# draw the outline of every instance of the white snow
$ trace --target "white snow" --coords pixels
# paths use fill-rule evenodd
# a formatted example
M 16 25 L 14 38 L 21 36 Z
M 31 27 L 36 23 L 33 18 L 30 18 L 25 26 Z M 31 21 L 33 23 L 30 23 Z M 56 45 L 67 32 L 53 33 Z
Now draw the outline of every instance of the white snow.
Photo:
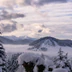
M 25 72 L 25 70 L 23 66 L 21 65 L 20 65 L 17 70 L 16 72 Z
M 45 63 L 44 59 L 41 55 L 32 53 L 25 53 L 21 54 L 18 58 L 18 62 L 21 66 L 25 60 L 25 62 L 32 62 L 36 64 L 37 65 L 41 65 L 41 64 L 45 65 Z
M 41 56 L 43 55 L 31 53 L 25 53 L 21 54 L 18 58 L 18 64 L 20 65 L 17 71 L 17 72 L 21 71 L 19 72 L 24 72 L 25 71 L 23 67 L 22 66 L 22 65 L 24 61 L 27 62 L 32 62 L 36 65 L 34 68 L 34 72 L 37 72 L 37 67 L 36 66 L 39 65 L 45 65 L 45 59 Z
M 67 72 L 69 71 L 65 71 L 67 70 L 62 68 L 56 68 L 58 69 L 54 69 L 53 72 Z
M 38 59 L 36 66 L 37 65 L 42 65 L 40 64 L 45 65 L 45 63 L 44 59 L 40 56 Z
M 32 62 L 36 63 L 36 60 L 40 57 L 38 55 L 31 53 L 25 53 L 21 54 L 18 58 L 18 63 L 22 65 L 24 61 L 27 62 Z
M 26 62 L 30 62 L 31 61 L 35 63 L 35 65 L 40 65 L 41 64 L 45 65 L 46 69 L 45 68 L 44 72 L 48 72 L 48 67 L 53 68 L 54 69 L 53 72 L 67 72 L 68 69 L 66 67 L 65 69 L 59 68 L 55 69 L 55 68 L 54 62 L 53 62 L 51 58 L 48 58 L 52 56 L 52 57 L 55 56 L 59 55 L 57 54 L 60 48 L 62 48 L 62 50 L 66 53 L 68 53 L 69 57 L 71 56 L 72 58 L 72 48 L 68 47 L 61 47 L 57 46 L 55 47 L 51 46 L 47 48 L 49 49 L 46 51 L 37 51 L 29 50 L 27 49 L 31 47 L 28 45 L 3 45 L 7 53 L 12 53 L 16 52 L 15 53 L 19 52 L 23 52 L 18 58 L 19 67 L 17 71 L 15 72 L 25 72 L 24 67 L 23 69 L 22 65 L 24 61 Z M 61 65 L 63 65 L 63 62 L 61 62 Z M 36 72 L 37 68 L 36 70 L 33 72 Z M 8 55 L 11 56 L 10 54 Z
M 47 68 L 49 67 L 53 68 L 54 64 L 54 62 L 50 59 L 46 58 L 45 60 L 45 64 Z

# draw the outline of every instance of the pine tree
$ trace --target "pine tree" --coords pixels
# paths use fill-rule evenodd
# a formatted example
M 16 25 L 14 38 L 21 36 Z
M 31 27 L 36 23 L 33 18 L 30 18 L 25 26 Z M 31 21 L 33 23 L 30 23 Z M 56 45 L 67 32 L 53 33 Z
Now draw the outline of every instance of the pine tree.
M 60 47 L 58 54 L 59 60 L 62 60 L 63 58 L 63 53 L 64 53 L 61 49 Z
M 11 59 L 8 59 L 7 62 L 6 66 L 7 65 L 8 72 L 15 72 L 19 65 L 17 61 L 18 56 L 22 53 L 16 53 L 12 55 Z
M 64 56 L 64 53 L 61 49 L 60 47 L 58 54 L 59 55 L 55 58 L 54 62 L 56 66 L 56 68 L 63 68 L 68 70 L 68 72 L 72 72 L 72 69 L 68 58 L 68 54 L 67 52 Z
M 0 40 L 0 72 L 7 72 L 6 65 L 6 56 L 5 49 L 4 49 L 2 44 Z M 0 33 L 1 35 L 1 31 Z

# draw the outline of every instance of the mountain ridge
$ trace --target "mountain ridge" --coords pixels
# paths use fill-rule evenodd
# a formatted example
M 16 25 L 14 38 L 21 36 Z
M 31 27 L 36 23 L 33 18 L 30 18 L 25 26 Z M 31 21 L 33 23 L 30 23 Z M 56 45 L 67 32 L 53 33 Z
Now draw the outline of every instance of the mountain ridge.
M 52 37 L 48 36 L 50 37 L 44 37 L 37 40 L 29 44 L 29 45 L 33 47 L 30 49 L 33 49 L 38 48 L 36 49 L 43 48 L 44 49 L 45 47 L 45 49 L 49 47 L 50 46 L 54 46 L 52 47 L 59 46 L 67 47 L 65 46 L 72 47 L 72 40 L 67 40 L 69 39 L 63 40 Z
M 14 36 L 14 35 L 13 38 L 12 37 L 10 38 L 10 36 L 0 36 L 0 40 L 3 44 L 28 44 L 32 42 L 36 39 L 32 38 L 29 37 L 29 38 L 27 38 L 25 37 L 25 38 L 19 38 Z M 14 39 L 13 39 L 14 38 Z M 15 39 L 16 38 L 16 39 Z

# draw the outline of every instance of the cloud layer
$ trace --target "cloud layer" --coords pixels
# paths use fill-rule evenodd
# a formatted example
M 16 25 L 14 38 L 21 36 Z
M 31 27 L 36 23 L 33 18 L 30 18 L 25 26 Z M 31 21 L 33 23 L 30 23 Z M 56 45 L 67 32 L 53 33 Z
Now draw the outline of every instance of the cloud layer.
M 47 4 L 50 3 L 58 3 L 56 2 L 60 3 L 64 3 L 68 1 L 66 0 L 39 0 L 38 4 L 41 5 Z
M 0 6 L 1 6 L 14 7 L 16 5 L 44 5 L 44 4 L 57 2 L 62 3 L 63 1 L 63 3 L 68 1 L 66 0 L 0 0 Z

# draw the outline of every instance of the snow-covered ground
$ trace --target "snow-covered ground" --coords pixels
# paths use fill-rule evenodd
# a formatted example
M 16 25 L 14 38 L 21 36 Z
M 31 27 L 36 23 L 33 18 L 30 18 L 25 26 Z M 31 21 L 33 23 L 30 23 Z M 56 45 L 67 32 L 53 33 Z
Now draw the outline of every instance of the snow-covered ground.
M 38 50 L 40 51 L 28 50 L 29 47 L 30 49 L 30 46 L 28 45 L 3 45 L 7 53 L 8 52 L 27 52 L 40 53 L 41 54 L 42 53 L 50 56 L 54 56 L 57 55 L 58 52 L 60 48 L 62 48 L 62 52 L 63 50 L 66 54 L 67 52 L 69 56 L 72 56 L 72 48 L 71 47 L 59 47 L 61 46 L 53 47 L 48 47 L 48 50 L 46 51 L 42 51 Z
M 54 69 L 53 70 L 52 72 L 68 72 L 70 70 L 69 67 L 62 68 L 62 67 L 66 66 L 64 63 L 64 62 L 69 63 L 71 64 L 69 65 L 71 68 L 72 62 L 72 58 L 71 60 L 72 54 L 72 48 L 70 47 L 62 47 L 58 46 L 54 47 L 51 46 L 47 47 L 47 51 L 41 51 L 39 48 L 36 52 L 36 50 L 29 50 L 29 48 L 32 48 L 28 45 L 3 45 L 7 54 L 7 65 L 9 72 L 13 72 L 14 69 L 14 72 L 26 72 L 25 69 L 26 68 L 21 65 L 25 62 L 27 63 L 28 62 L 32 62 L 30 61 L 34 62 L 35 66 L 34 68 L 34 72 L 38 72 L 37 69 L 38 69 L 37 65 L 41 64 L 40 63 L 44 66 L 45 66 L 45 68 L 44 72 L 50 72 L 49 69 L 50 68 Z M 64 54 L 62 56 L 63 56 L 63 59 L 62 62 L 58 56 L 60 55 L 58 53 L 60 50 L 61 47 L 63 52 L 64 50 Z M 70 60 L 69 61 L 71 62 L 66 62 L 68 61 L 67 54 L 66 56 L 65 53 L 68 53 L 69 56 L 68 57 L 71 57 L 69 58 Z M 56 69 L 57 65 L 61 66 L 58 68 L 57 67 Z M 11 70 L 10 68 L 11 66 Z M 36 66 L 36 70 L 35 68 Z M 61 67 L 62 69 L 60 69 Z M 72 72 L 71 70 L 70 72 Z M 23 52 L 25 53 L 22 53 Z M 56 61 L 57 60 L 59 61 Z

